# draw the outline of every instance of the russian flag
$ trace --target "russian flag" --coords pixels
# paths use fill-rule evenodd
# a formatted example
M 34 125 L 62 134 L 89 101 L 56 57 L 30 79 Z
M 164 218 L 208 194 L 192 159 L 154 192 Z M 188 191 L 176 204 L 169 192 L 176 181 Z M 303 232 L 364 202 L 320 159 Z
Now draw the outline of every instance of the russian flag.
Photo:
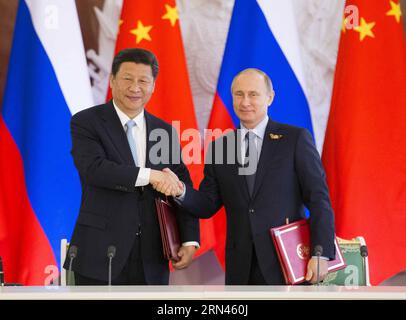
M 293 12 L 293 6 L 291 1 L 266 0 L 236 0 L 234 6 L 215 97 L 208 128 L 213 130 L 219 128 L 223 130 L 239 126 L 239 120 L 233 110 L 232 98 L 230 90 L 232 81 L 235 75 L 242 70 L 248 68 L 257 68 L 267 73 L 271 78 L 276 95 L 268 113 L 273 120 L 306 128 L 313 134 L 313 129 L 311 111 L 305 93 L 305 87 L 304 74 L 301 60 L 298 34 Z M 225 223 L 225 214 L 223 212 L 214 216 L 218 245 L 215 251 L 221 263 L 224 264 Z
M 291 1 L 253 0 L 236 0 L 234 7 L 218 82 L 216 96 L 209 123 L 209 127 L 223 128 L 225 123 L 234 127 L 238 125 L 239 121 L 233 110 L 230 88 L 233 77 L 240 71 L 246 68 L 257 68 L 263 70 L 271 77 L 276 95 L 273 103 L 269 110 L 269 114 L 274 120 L 304 127 L 313 132 L 310 109 L 305 94 L 305 87 L 303 70 L 301 60 L 297 29 L 294 18 L 292 5 Z
M 26 285 L 44 285 L 46 280 L 60 263 L 60 238 L 70 238 L 80 203 L 81 188 L 79 178 L 70 155 L 71 144 L 69 125 L 71 115 L 82 109 L 92 105 L 93 101 L 83 44 L 76 7 L 74 0 L 57 1 L 53 0 L 26 0 L 19 3 L 0 124 L 0 254 L 3 259 L 6 282 L 17 282 Z

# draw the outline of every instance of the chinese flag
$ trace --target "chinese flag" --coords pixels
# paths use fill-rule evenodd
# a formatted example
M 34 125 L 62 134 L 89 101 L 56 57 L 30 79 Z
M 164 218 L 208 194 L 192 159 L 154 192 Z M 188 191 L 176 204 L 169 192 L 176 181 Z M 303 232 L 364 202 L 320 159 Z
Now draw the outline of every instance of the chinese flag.
M 405 36 L 403 31 L 399 1 L 383 0 L 373 2 L 352 0 L 346 2 L 347 7 L 353 4 L 352 11 L 359 13 L 359 25 L 353 29 L 349 28 L 352 17 L 348 16 L 344 19 L 338 55 L 332 100 L 322 157 L 326 170 L 336 221 L 336 229 L 338 237 L 349 238 L 363 236 L 369 249 L 370 276 L 372 284 L 376 285 L 406 268 L 406 238 L 405 234 L 406 218 L 406 58 Z
M 159 65 L 159 71 L 153 95 L 146 107 L 147 111 L 169 123 L 180 121 L 180 128 L 179 137 L 182 137 L 183 130 L 192 128 L 197 129 L 197 125 L 188 75 L 177 10 L 175 0 L 153 0 L 149 1 L 135 0 L 123 2 L 120 25 L 116 46 L 116 52 L 129 47 L 138 47 L 152 51 L 157 57 Z M 201 220 L 200 224 L 201 230 L 201 248 L 197 254 L 201 254 L 213 247 L 215 243 L 215 236 L 211 220 Z M 198 186 L 203 176 L 203 164 L 189 164 L 188 166 L 195 188 Z M 189 141 L 181 141 L 183 148 Z M 184 136 L 184 140 L 192 138 Z

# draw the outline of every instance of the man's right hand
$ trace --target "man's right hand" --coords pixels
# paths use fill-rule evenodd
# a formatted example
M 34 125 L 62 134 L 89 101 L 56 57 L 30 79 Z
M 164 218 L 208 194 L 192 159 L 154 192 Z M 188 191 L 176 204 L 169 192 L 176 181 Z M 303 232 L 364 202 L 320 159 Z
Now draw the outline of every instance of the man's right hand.
M 182 193 L 183 189 L 183 185 L 178 178 L 175 173 L 173 173 L 170 169 L 166 168 L 162 171 L 156 170 L 151 170 L 150 178 L 150 182 L 154 189 L 168 196 L 176 196 Z

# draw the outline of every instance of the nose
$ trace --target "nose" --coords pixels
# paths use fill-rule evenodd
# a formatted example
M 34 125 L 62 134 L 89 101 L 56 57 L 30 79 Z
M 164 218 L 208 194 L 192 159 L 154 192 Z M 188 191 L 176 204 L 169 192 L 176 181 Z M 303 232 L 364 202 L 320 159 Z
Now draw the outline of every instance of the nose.
M 140 86 L 139 85 L 135 80 L 134 83 L 133 81 L 129 87 L 129 90 L 132 92 L 140 92 L 141 90 Z
M 250 99 L 248 95 L 244 95 L 241 99 L 241 105 L 244 106 L 248 106 L 252 103 L 250 103 Z

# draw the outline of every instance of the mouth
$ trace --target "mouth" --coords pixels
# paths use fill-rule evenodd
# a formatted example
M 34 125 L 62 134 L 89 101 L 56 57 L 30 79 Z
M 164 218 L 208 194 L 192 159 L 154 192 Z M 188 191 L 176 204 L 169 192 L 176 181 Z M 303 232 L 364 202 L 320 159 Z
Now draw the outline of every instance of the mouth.
M 128 99 L 132 102 L 136 102 L 141 101 L 142 97 L 136 96 L 127 96 L 127 100 Z
M 243 114 L 246 114 L 253 113 L 253 110 L 240 109 L 239 112 Z

